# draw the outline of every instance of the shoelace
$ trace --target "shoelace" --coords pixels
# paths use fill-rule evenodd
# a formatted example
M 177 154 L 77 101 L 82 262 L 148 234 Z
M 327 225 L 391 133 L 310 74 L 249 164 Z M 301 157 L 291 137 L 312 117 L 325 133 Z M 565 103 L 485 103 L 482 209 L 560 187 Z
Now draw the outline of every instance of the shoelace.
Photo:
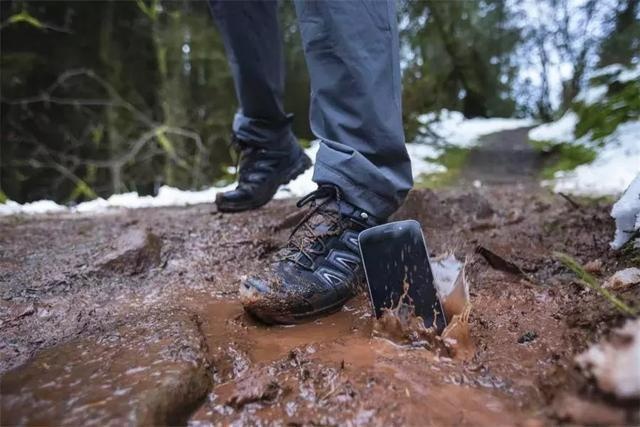
M 312 202 L 310 210 L 293 229 L 289 237 L 289 242 L 282 259 L 290 261 L 308 270 L 313 269 L 314 256 L 323 254 L 326 249 L 326 245 L 323 238 L 329 235 L 339 234 L 343 228 L 343 216 L 340 212 L 341 193 L 339 189 L 332 187 L 325 186 L 320 188 L 304 197 L 296 204 L 299 209 Z M 316 214 L 322 215 L 323 219 L 327 220 L 329 227 L 327 233 L 317 234 L 308 221 Z M 326 206 L 334 200 L 334 195 L 337 205 L 337 209 L 326 209 Z M 299 255 L 302 255 L 310 261 L 310 265 L 303 264 Z M 300 229 L 303 233 L 299 239 L 295 239 L 294 236 Z M 317 200 L 322 198 L 326 199 L 316 204 Z M 321 245 L 317 248 L 313 248 L 317 243 Z

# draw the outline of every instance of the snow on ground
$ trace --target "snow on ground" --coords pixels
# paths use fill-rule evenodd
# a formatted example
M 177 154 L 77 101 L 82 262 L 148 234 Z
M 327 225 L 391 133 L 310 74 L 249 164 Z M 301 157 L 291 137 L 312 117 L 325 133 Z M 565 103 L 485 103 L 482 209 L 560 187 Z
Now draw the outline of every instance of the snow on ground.
M 425 133 L 427 124 L 429 129 L 445 141 L 446 144 L 463 148 L 468 148 L 476 144 L 480 137 L 486 135 L 500 131 L 519 128 L 534 125 L 536 122 L 532 119 L 494 118 L 483 118 L 465 119 L 462 113 L 455 111 L 449 111 L 444 109 L 437 113 L 432 113 L 424 114 L 418 117 L 418 121 L 423 125 L 420 129 L 421 133 Z M 428 143 L 432 142 L 431 138 L 423 136 L 414 141 L 421 143 Z
M 19 204 L 12 201 L 0 205 L 0 215 L 56 213 L 54 212 L 73 212 L 84 213 L 101 212 L 115 208 L 138 208 L 176 206 L 182 206 L 213 202 L 217 193 L 227 191 L 235 187 L 235 183 L 222 187 L 212 187 L 199 191 L 187 191 L 163 185 L 156 196 L 141 196 L 135 192 L 113 195 L 107 199 L 100 198 L 81 203 L 73 207 L 64 206 L 49 200 L 44 200 L 31 203 Z M 430 126 L 448 145 L 460 147 L 469 147 L 475 144 L 479 137 L 496 132 L 530 125 L 534 123 L 531 119 L 482 118 L 466 120 L 460 112 L 443 110 L 440 114 L 426 114 L 418 117 L 423 126 L 430 122 Z M 414 178 L 424 174 L 446 172 L 446 167 L 429 159 L 435 159 L 443 152 L 442 148 L 435 147 L 434 142 L 423 137 L 406 146 L 412 162 L 412 170 Z M 301 197 L 316 189 L 316 184 L 312 182 L 313 169 L 312 167 L 287 185 L 280 187 L 274 198 Z M 319 148 L 318 142 L 313 142 L 310 148 L 304 150 L 314 161 Z M 438 116 L 440 121 L 432 123 Z
M 623 122 L 613 133 L 603 139 L 604 146 L 600 146 L 590 139 L 589 134 L 577 140 L 569 135 L 567 124 L 572 120 L 568 114 L 554 124 L 545 125 L 532 129 L 529 134 L 530 140 L 563 141 L 574 144 L 581 144 L 592 147 L 598 152 L 593 162 L 581 165 L 570 171 L 560 171 L 555 174 L 554 180 L 543 183 L 552 186 L 554 191 L 578 195 L 595 197 L 620 194 L 627 188 L 640 169 L 640 121 Z
M 555 174 L 554 179 L 543 183 L 552 187 L 554 191 L 586 196 L 597 196 L 616 195 L 622 193 L 640 171 L 640 120 L 628 121 L 619 125 L 613 133 L 601 140 L 593 140 L 590 133 L 580 138 L 576 138 L 574 132 L 578 117 L 574 111 L 568 111 L 564 116 L 555 122 L 541 125 L 529 131 L 529 140 L 580 145 L 592 148 L 596 151 L 596 157 L 593 162 L 579 166 L 572 171 L 560 171 Z M 614 64 L 598 70 L 592 74 L 592 78 L 599 78 L 603 83 L 583 89 L 575 99 L 589 105 L 601 102 L 606 96 L 610 85 L 616 82 L 623 83 L 640 78 L 640 64 L 629 68 L 618 64 Z
M 569 142 L 574 140 L 574 130 L 578 120 L 577 114 L 571 111 L 569 111 L 556 121 L 538 126 L 530 130 L 528 134 L 530 140 L 537 141 L 543 141 L 555 143 Z
M 640 229 L 640 172 L 636 177 L 619 200 L 613 205 L 611 215 L 616 220 L 616 232 L 614 240 L 611 244 L 613 249 L 619 249 L 628 241 L 632 238 L 635 232 Z
M 42 200 L 23 204 L 19 204 L 10 200 L 4 204 L 0 204 L 0 215 L 9 215 L 22 213 L 27 214 L 34 214 L 56 212 L 61 212 L 67 209 L 63 206 L 58 204 L 50 200 Z
M 412 143 L 407 145 L 407 150 L 411 159 L 412 169 L 412 174 L 414 179 L 423 174 L 444 173 L 447 169 L 446 167 L 429 159 L 434 159 L 442 154 L 442 150 L 430 145 L 422 143 Z
M 612 332 L 613 338 L 593 345 L 586 351 L 575 358 L 578 366 L 595 378 L 598 387 L 605 392 L 614 394 L 618 397 L 624 399 L 635 399 L 640 398 L 640 349 L 640 319 L 629 319 L 622 327 Z
M 592 105 L 599 102 L 604 98 L 608 91 L 608 85 L 605 84 L 589 87 L 583 90 L 576 96 L 575 101 L 581 102 L 587 105 Z
M 630 81 L 640 79 L 640 64 L 637 64 L 628 68 L 620 64 L 612 64 L 605 67 L 599 69 L 592 73 L 591 78 L 596 78 L 606 76 L 613 76 L 612 80 L 616 80 L 622 83 Z

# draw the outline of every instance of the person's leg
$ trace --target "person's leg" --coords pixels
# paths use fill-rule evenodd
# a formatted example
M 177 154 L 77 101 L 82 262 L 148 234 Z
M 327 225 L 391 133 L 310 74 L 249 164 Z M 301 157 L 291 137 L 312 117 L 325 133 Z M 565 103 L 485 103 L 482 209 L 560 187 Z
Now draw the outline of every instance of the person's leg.
M 278 20 L 278 2 L 274 0 L 210 0 L 209 3 L 212 14 L 221 34 L 234 81 L 237 98 L 240 107 L 234 119 L 233 130 L 238 139 L 264 144 L 270 148 L 280 148 L 295 140 L 290 127 L 291 117 L 284 112 L 283 102 L 284 80 L 285 70 L 281 35 Z
M 311 160 L 304 154 L 291 130 L 291 116 L 286 114 L 283 107 L 284 73 L 284 62 L 281 36 L 278 21 L 278 2 L 274 0 L 210 0 L 210 7 L 221 33 L 232 73 L 240 107 L 233 122 L 235 142 L 240 158 L 237 189 L 216 195 L 216 203 L 220 211 L 235 212 L 258 208 L 271 200 L 280 185 L 287 183 L 311 166 Z
M 310 204 L 310 210 L 293 232 L 278 262 L 263 274 L 249 277 L 241 286 L 240 293 L 245 310 L 267 323 L 295 323 L 338 310 L 346 301 L 357 293 L 364 276 L 358 245 L 359 233 L 386 220 L 400 205 L 412 185 L 410 161 L 405 146 L 402 126 L 398 38 L 393 0 L 339 0 L 311 1 L 295 0 L 311 81 L 311 126 L 321 145 L 316 161 L 314 179 L 319 185 L 318 189 L 301 200 L 298 205 Z
M 395 5 L 394 0 L 337 0 L 315 1 L 295 0 L 311 83 L 311 109 L 310 116 L 312 132 L 322 141 L 315 165 L 314 181 L 320 184 L 333 184 L 341 189 L 347 201 L 383 219 L 387 217 L 400 206 L 412 184 L 410 161 L 405 146 L 402 122 L 399 52 Z

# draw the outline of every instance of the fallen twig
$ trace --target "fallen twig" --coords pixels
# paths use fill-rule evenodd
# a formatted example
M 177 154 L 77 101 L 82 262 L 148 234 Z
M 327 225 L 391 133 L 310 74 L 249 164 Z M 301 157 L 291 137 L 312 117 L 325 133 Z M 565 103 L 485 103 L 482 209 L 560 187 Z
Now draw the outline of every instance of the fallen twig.
M 475 252 L 482 256 L 489 264 L 492 268 L 522 277 L 531 283 L 536 284 L 540 283 L 531 275 L 525 272 L 521 267 L 490 250 L 483 246 L 479 245 L 475 248 Z
M 556 193 L 559 195 L 567 201 L 570 205 L 576 209 L 580 209 L 581 207 L 581 205 L 576 202 L 568 195 L 564 193 L 560 192 Z

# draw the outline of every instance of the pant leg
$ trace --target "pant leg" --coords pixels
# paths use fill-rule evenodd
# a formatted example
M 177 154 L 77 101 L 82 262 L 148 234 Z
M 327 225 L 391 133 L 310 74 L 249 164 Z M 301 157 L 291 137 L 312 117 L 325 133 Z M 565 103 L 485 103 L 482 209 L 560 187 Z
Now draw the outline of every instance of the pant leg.
M 278 21 L 278 0 L 210 0 L 209 4 L 213 16 L 221 33 L 234 81 L 236 93 L 240 107 L 234 118 L 233 129 L 237 137 L 243 140 L 249 140 L 276 149 L 288 147 L 291 142 L 295 141 L 291 129 L 291 116 L 284 113 L 283 100 L 285 67 L 283 54 L 282 39 Z
M 411 166 L 404 139 L 401 110 L 401 90 L 398 35 L 394 0 L 335 0 L 315 1 L 295 0 L 311 82 L 311 130 L 322 141 L 315 164 L 314 180 L 318 183 L 331 183 L 341 188 L 346 200 L 382 218 L 386 218 L 400 206 L 412 184 Z

